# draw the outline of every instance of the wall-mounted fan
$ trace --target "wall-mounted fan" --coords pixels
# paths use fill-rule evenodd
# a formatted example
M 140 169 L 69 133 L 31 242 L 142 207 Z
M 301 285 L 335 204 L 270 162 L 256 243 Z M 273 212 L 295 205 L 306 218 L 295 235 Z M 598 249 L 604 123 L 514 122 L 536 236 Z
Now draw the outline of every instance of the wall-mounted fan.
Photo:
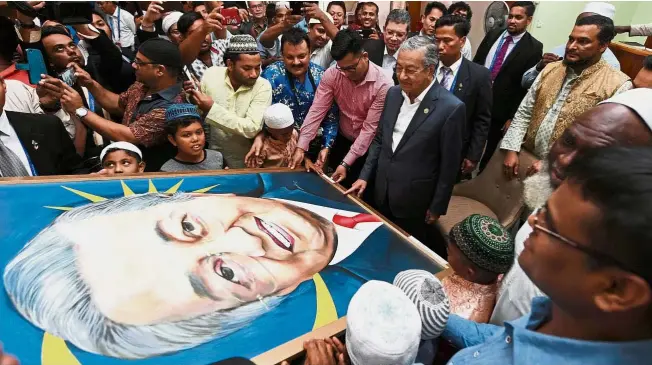
M 484 29 L 485 33 L 495 29 L 500 29 L 506 27 L 507 18 L 509 13 L 509 8 L 505 1 L 493 1 L 487 8 L 485 12 L 484 21 Z

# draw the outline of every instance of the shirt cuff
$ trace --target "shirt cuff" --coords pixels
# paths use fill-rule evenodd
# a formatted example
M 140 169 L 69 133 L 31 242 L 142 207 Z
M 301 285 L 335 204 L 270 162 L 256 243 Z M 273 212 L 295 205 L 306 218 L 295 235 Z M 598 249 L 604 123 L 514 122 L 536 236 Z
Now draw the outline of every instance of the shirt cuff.
M 349 151 L 343 160 L 347 165 L 352 166 L 355 162 L 360 156 L 358 156 L 354 153 L 350 151 Z
M 505 140 L 501 143 L 500 148 L 500 149 L 505 150 L 520 152 L 521 147 L 521 143 L 516 146 L 514 144 L 507 140 Z
M 297 143 L 297 147 L 305 151 L 308 151 L 309 147 L 310 141 L 306 138 L 300 135 L 299 139 Z

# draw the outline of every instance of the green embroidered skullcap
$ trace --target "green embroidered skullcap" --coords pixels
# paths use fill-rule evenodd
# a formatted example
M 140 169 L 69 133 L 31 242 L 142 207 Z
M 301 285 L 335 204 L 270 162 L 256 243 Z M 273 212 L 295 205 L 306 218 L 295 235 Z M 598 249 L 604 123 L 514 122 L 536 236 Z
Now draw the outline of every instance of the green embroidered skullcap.
M 454 239 L 456 244 L 469 260 L 478 266 L 486 270 L 499 274 L 506 273 L 513 263 L 514 257 L 514 242 L 509 232 L 496 220 L 490 217 L 477 214 L 473 214 L 458 223 L 451 229 L 450 236 Z

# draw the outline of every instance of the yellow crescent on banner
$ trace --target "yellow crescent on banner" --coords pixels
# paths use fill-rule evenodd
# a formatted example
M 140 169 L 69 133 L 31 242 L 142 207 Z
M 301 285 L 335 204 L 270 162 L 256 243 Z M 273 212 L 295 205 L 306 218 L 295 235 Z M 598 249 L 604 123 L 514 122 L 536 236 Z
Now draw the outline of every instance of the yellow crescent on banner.
M 330 323 L 338 319 L 336 307 L 328 288 L 319 273 L 318 273 L 313 276 L 313 280 L 315 284 L 316 294 L 316 304 L 317 308 L 315 321 L 313 327 L 314 330 Z
M 80 363 L 68 348 L 66 342 L 62 339 L 46 332 L 43 337 L 42 347 L 41 362 L 42 365 L 81 365 Z

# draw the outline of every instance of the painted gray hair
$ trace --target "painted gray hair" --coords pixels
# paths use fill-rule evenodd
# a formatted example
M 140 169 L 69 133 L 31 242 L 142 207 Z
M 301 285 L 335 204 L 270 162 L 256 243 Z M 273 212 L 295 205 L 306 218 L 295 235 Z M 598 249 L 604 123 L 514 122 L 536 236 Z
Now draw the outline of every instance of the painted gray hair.
M 282 301 L 282 297 L 274 296 L 266 298 L 265 304 L 254 302 L 232 309 L 213 312 L 185 320 L 147 325 L 126 325 L 112 321 L 99 311 L 92 298 L 90 289 L 78 272 L 73 242 L 57 231 L 57 225 L 103 215 L 141 210 L 163 204 L 193 200 L 192 194 L 178 193 L 171 196 L 156 194 L 143 194 L 108 200 L 79 207 L 64 213 L 29 242 L 5 268 L 4 283 L 7 293 L 17 309 L 27 320 L 45 331 L 69 341 L 85 351 L 108 356 L 126 359 L 139 359 L 184 350 L 229 334 L 249 324 L 254 319 L 268 311 L 264 304 L 273 309 Z
M 410 15 L 408 11 L 403 9 L 395 9 L 391 10 L 386 19 L 385 27 L 389 22 L 393 22 L 399 24 L 407 24 L 408 26 L 408 32 L 410 27 L 411 19 Z
M 437 47 L 431 38 L 423 36 L 418 35 L 408 39 L 401 45 L 399 49 L 399 53 L 404 50 L 411 51 L 420 50 L 424 53 L 423 66 L 427 68 L 434 65 L 436 69 L 439 62 L 438 51 Z

